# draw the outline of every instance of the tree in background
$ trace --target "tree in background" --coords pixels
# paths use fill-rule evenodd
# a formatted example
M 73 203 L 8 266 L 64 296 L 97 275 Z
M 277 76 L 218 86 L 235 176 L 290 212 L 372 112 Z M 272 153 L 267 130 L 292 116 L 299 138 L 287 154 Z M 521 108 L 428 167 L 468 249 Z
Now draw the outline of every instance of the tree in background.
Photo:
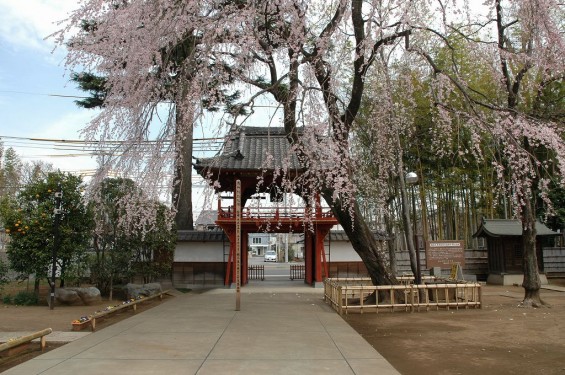
M 1 259 L 0 260 L 0 294 L 2 291 L 3 287 L 11 281 L 8 274 L 9 273 L 9 269 L 8 264 Z
M 55 172 L 55 169 L 51 163 L 47 163 L 41 160 L 34 160 L 36 161 L 27 162 L 23 164 L 21 176 L 21 185 L 25 185 L 32 184 L 40 180 L 49 173 Z
M 458 44 L 451 43 L 446 31 L 437 40 L 449 53 L 443 64 L 437 64 L 435 58 L 417 46 L 412 49 L 430 63 L 436 77 L 432 94 L 436 111 L 435 121 L 440 128 L 455 130 L 464 126 L 476 147 L 460 149 L 464 153 L 474 153 L 480 157 L 479 140 L 486 134 L 491 138 L 494 149 L 493 168 L 496 174 L 495 184 L 505 196 L 509 195 L 514 215 L 522 220 L 524 243 L 523 250 L 524 288 L 525 292 L 523 304 L 527 306 L 542 306 L 539 294 L 541 284 L 536 256 L 535 203 L 538 196 L 548 201 L 548 189 L 551 180 L 562 182 L 565 175 L 565 145 L 563 141 L 563 123 L 546 111 L 536 111 L 535 103 L 556 83 L 562 82 L 565 72 L 563 57 L 565 45 L 563 29 L 563 4 L 550 0 L 509 2 L 497 0 L 486 23 L 468 23 L 446 28 L 450 34 L 456 33 Z M 457 45 L 461 45 L 475 61 L 487 67 L 491 81 L 488 90 L 469 79 L 469 73 L 460 69 Z M 485 32 L 485 26 L 491 27 L 492 33 Z M 442 134 L 458 134 L 453 131 Z
M 236 83 L 249 89 L 246 105 L 253 106 L 261 96 L 273 100 L 280 109 L 287 138 L 305 171 L 298 179 L 291 179 L 288 169 L 281 169 L 287 191 L 300 191 L 307 201 L 314 203 L 319 195 L 323 197 L 352 241 L 352 245 L 365 264 L 374 284 L 389 284 L 395 282 L 358 204 L 355 177 L 356 159 L 351 150 L 351 142 L 362 101 L 367 95 L 367 77 L 379 78 L 383 72 L 375 69 L 375 60 L 382 52 L 417 62 L 430 79 L 429 92 L 434 134 L 433 151 L 441 155 L 443 145 L 454 145 L 462 128 L 471 141 L 471 147 L 461 144 L 456 155 L 481 152 L 478 140 L 488 133 L 505 160 L 494 165 L 499 180 L 504 181 L 506 172 L 510 177 L 513 196 L 519 208 L 531 192 L 533 159 L 522 141 L 525 136 L 550 148 L 556 155 L 556 170 L 563 176 L 563 145 L 560 132 L 553 123 L 532 118 L 519 107 L 507 105 L 500 95 L 536 72 L 542 77 L 562 70 L 554 61 L 563 51 L 563 33 L 559 32 L 559 11 L 562 5 L 552 0 L 544 0 L 542 4 L 527 0 L 510 3 L 504 8 L 512 18 L 502 21 L 500 1 L 492 10 L 493 14 L 479 19 L 469 11 L 467 2 L 361 1 L 308 2 L 285 0 L 277 2 L 242 1 L 228 2 L 122 2 L 119 6 L 92 0 L 71 15 L 67 29 L 58 34 L 60 42 L 69 44 L 68 62 L 72 67 L 80 64 L 107 77 L 109 90 L 102 113 L 84 130 L 89 139 L 118 135 L 129 140 L 131 147 L 124 160 L 140 159 L 134 147 L 148 136 L 148 119 L 157 114 L 156 103 L 167 97 L 179 104 L 183 116 L 193 122 L 203 114 L 203 97 L 219 103 L 225 97 L 223 89 Z M 493 100 L 475 87 L 453 59 L 450 67 L 443 67 L 434 53 L 440 45 L 455 53 L 461 45 L 474 60 L 491 67 L 498 94 Z M 505 42 L 519 35 L 533 35 L 537 53 L 517 52 Z M 151 182 L 161 182 L 167 159 L 158 151 L 152 161 L 143 161 L 154 172 Z M 160 129 L 161 138 L 183 142 L 192 130 L 167 125 Z M 375 116 L 369 120 L 374 128 L 396 138 L 398 129 L 387 132 L 392 122 L 388 116 Z M 84 19 L 96 20 L 94 28 L 65 39 L 66 35 Z M 394 113 L 399 103 L 383 95 L 377 101 L 382 113 Z M 190 59 L 175 59 L 179 41 L 188 41 Z M 392 124 L 404 123 L 409 119 L 401 113 Z M 449 40 L 454 33 L 462 39 L 457 46 Z M 413 88 L 406 84 L 405 98 L 412 98 Z M 377 160 L 390 162 L 396 159 L 385 155 Z M 239 124 L 245 121 L 234 114 L 234 123 Z M 176 86 L 174 101 L 171 95 L 170 86 Z M 496 32 L 489 34 L 492 19 Z M 379 173 L 382 180 L 390 178 L 386 173 Z M 399 148 L 390 148 L 382 152 L 391 153 Z M 528 68 L 521 74 L 523 61 Z M 382 164 L 381 171 L 390 169 Z M 466 17 L 457 16 L 466 11 Z
M 61 191 L 63 195 L 61 208 L 59 232 L 60 240 L 60 245 L 57 251 L 57 266 L 60 271 L 61 287 L 67 278 L 74 279 L 76 275 L 71 275 L 70 270 L 85 262 L 85 255 L 89 245 L 93 223 L 91 214 L 84 204 L 82 193 L 84 187 L 81 178 L 73 175 L 60 172 L 52 172 L 35 182 L 25 186 L 19 191 L 14 199 L 5 201 L 1 208 L 1 216 L 5 224 L 5 231 L 10 237 L 10 241 L 6 247 L 11 269 L 26 277 L 35 273 L 35 293 L 39 292 L 39 280 L 46 277 L 51 284 L 49 270 L 51 266 L 54 243 L 54 226 L 55 192 Z
M 0 142 L 0 197 L 14 196 L 19 189 L 21 183 L 22 169 L 22 163 L 14 149 L 10 147 L 5 150 L 2 142 Z
M 148 198 L 142 191 L 131 179 L 117 178 L 105 178 L 91 197 L 94 213 L 95 225 L 93 245 L 95 254 L 90 266 L 92 279 L 101 291 L 112 299 L 113 293 L 113 286 L 118 283 L 130 281 L 132 277 L 140 274 L 146 280 L 150 280 L 168 273 L 170 269 L 172 261 L 171 255 L 174 248 L 175 236 L 170 227 L 171 211 L 163 205 Z M 155 210 L 156 220 L 148 219 L 144 213 L 148 210 Z
M 379 136 L 374 149 L 391 149 L 407 156 L 406 164 L 419 171 L 434 190 L 429 200 L 437 213 L 436 231 L 431 233 L 444 238 L 462 238 L 456 221 L 462 206 L 469 207 L 476 199 L 489 209 L 484 216 L 513 216 L 522 220 L 524 243 L 524 306 L 540 306 L 542 302 L 539 297 L 540 283 L 535 248 L 535 212 L 537 200 L 551 208 L 550 186 L 562 186 L 565 156 L 563 137 L 563 88 L 564 66 L 562 62 L 563 48 L 563 5 L 553 1 L 537 2 L 526 1 L 510 2 L 496 1 L 490 11 L 494 16 L 487 16 L 480 22 L 446 22 L 445 18 L 432 28 L 426 28 L 428 42 L 434 49 L 424 49 L 421 43 L 406 39 L 404 47 L 415 54 L 405 58 L 409 63 L 395 69 L 393 82 L 402 94 L 401 98 L 391 99 L 386 94 L 377 101 L 372 131 Z M 403 132 L 404 146 L 396 149 L 384 140 L 386 122 L 398 117 L 412 125 L 396 128 Z M 429 88 L 425 92 L 429 120 L 421 121 L 416 115 L 422 93 L 421 84 L 399 84 L 408 80 L 412 73 Z M 377 164 L 382 168 L 390 154 L 376 151 Z M 419 56 L 433 69 L 429 73 L 413 56 Z M 472 218 L 463 215 L 465 233 L 470 234 L 465 222 L 481 219 L 476 215 Z M 395 106 L 380 106 L 388 98 Z M 485 192 L 476 198 L 476 189 Z M 373 126 L 380 121 L 384 126 Z
M 194 51 L 199 42 L 197 38 L 187 33 L 177 40 L 152 52 L 159 55 L 163 61 L 162 65 L 153 64 L 148 75 L 156 77 L 161 76 L 163 89 L 158 95 L 158 101 L 153 96 L 147 106 L 148 112 L 157 111 L 155 104 L 168 103 L 160 106 L 163 112 L 168 112 L 167 126 L 174 126 L 175 137 L 172 141 L 174 157 L 174 177 L 172 181 L 172 204 L 176 211 L 175 218 L 176 227 L 181 230 L 193 230 L 192 187 L 192 174 L 193 122 L 197 121 L 192 114 L 185 111 L 182 101 L 187 98 L 185 81 L 190 78 L 197 63 Z M 88 92 L 89 96 L 75 102 L 82 108 L 103 108 L 112 84 L 106 76 L 107 71 L 101 70 L 98 75 L 90 72 L 73 73 L 70 78 L 78 85 L 81 90 Z M 213 112 L 219 111 L 222 102 L 226 113 L 246 114 L 245 108 L 236 106 L 236 102 L 239 98 L 239 92 L 220 88 L 221 99 L 214 92 L 211 99 L 204 95 L 201 101 L 202 106 L 207 110 Z M 81 29 L 87 34 L 93 34 L 97 31 L 99 20 L 94 19 L 81 21 Z M 106 172 L 115 163 L 121 162 L 111 154 L 104 153 L 102 160 L 102 172 Z M 144 118 L 137 119 L 142 127 L 149 127 L 154 117 L 150 115 Z M 211 87 L 218 86 L 218 82 L 208 82 Z M 162 77 L 162 69 L 168 70 L 169 73 Z M 116 10 L 120 10 L 126 3 L 121 6 L 115 5 Z M 159 147 L 167 146 L 159 141 Z M 153 149 L 157 152 L 171 151 Z M 127 145 L 125 149 L 129 149 L 132 145 Z M 142 146 L 140 152 L 144 151 Z
M 171 213 L 170 209 L 161 203 L 155 205 L 157 219 L 154 228 L 147 230 L 147 228 L 137 228 L 132 231 L 131 238 L 129 242 L 133 249 L 131 264 L 133 275 L 142 279 L 143 283 L 147 283 L 157 281 L 162 277 L 170 278 L 174 252 L 176 241 L 176 231 L 171 229 L 167 222 Z

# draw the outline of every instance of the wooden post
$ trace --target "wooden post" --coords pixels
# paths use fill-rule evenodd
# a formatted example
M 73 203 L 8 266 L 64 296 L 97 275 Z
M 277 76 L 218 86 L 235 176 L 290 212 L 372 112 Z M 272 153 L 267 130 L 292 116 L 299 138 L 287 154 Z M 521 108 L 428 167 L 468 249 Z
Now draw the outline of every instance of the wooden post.
M 241 180 L 237 179 L 236 182 L 236 200 L 235 204 L 236 226 L 235 240 L 236 244 L 236 252 L 235 256 L 236 268 L 236 306 L 235 310 L 240 312 L 241 299 L 241 295 L 240 291 L 241 285 Z
M 0 352 L 2 351 L 11 349 L 25 344 L 37 338 L 41 338 L 40 344 L 41 346 L 41 350 L 43 351 L 45 347 L 45 339 L 44 337 L 52 332 L 52 328 L 49 328 L 33 333 L 29 335 L 18 337 L 12 340 L 5 343 L 0 344 Z

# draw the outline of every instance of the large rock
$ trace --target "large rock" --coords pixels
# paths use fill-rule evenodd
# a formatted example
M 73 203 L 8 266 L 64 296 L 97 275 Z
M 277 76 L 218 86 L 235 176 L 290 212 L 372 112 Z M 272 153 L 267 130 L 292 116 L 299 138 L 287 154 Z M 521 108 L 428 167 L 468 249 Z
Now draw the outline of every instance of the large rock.
M 160 283 L 137 284 L 129 283 L 125 286 L 126 296 L 127 299 L 142 297 L 145 297 L 157 294 L 162 291 Z
M 59 304 L 72 305 L 89 305 L 94 304 L 101 301 L 101 293 L 97 288 L 93 287 L 88 287 L 84 288 L 78 287 L 70 287 L 68 288 L 56 288 L 55 293 L 55 302 Z
M 65 289 L 76 292 L 82 301 L 86 305 L 90 305 L 95 304 L 101 301 L 101 294 L 99 290 L 95 287 L 84 287 L 86 288 L 78 287 L 74 287 Z
M 79 305 L 83 304 L 81 299 L 77 292 L 72 290 L 68 290 L 64 288 L 55 288 L 55 302 L 60 304 L 71 305 Z

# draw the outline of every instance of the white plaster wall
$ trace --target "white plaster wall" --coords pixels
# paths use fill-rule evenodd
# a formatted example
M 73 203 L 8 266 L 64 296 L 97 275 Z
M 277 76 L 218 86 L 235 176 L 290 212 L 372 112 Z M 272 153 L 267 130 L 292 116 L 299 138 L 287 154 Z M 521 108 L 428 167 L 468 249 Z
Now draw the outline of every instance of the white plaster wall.
M 330 245 L 330 257 L 329 261 L 333 262 L 346 261 L 361 261 L 361 259 L 355 251 L 351 245 L 350 241 L 332 241 Z
M 222 242 L 179 242 L 176 246 L 174 257 L 174 262 L 224 262 L 223 251 L 223 247 Z M 332 241 L 330 251 L 330 261 L 362 261 L 352 247 L 350 241 Z
M 223 246 L 222 242 L 177 242 L 174 255 L 174 262 L 224 262 L 223 250 Z

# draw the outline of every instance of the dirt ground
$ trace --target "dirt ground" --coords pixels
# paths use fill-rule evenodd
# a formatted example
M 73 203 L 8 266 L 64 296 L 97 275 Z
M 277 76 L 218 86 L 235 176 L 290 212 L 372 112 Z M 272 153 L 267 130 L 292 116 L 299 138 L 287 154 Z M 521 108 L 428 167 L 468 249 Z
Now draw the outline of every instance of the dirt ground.
M 542 299 L 551 304 L 550 308 L 527 309 L 518 306 L 523 297 L 523 288 L 516 286 L 484 286 L 483 291 L 483 308 L 479 309 L 418 312 L 381 312 L 377 314 L 351 314 L 343 317 L 358 332 L 403 375 L 430 374 L 444 375 L 507 374 L 556 374 L 565 375 L 565 292 L 541 290 Z M 552 280 L 550 284 L 565 286 L 565 280 Z
M 542 290 L 542 299 L 551 304 L 551 308 L 527 309 L 518 307 L 524 290 L 517 286 L 484 286 L 483 291 L 483 308 L 406 313 L 402 312 L 385 312 L 348 315 L 343 318 L 370 343 L 403 375 L 420 374 L 450 375 L 455 374 L 473 375 L 502 374 L 554 374 L 565 375 L 565 292 Z M 98 306 L 57 306 L 52 311 L 46 306 L 22 306 L 0 305 L 0 332 L 40 330 L 48 327 L 58 331 L 70 331 L 72 320 L 119 302 L 104 301 Z M 41 353 L 36 347 L 14 360 L 0 359 L 0 372 L 16 364 L 27 360 Z M 127 309 L 97 322 L 97 330 L 132 316 L 133 312 Z M 143 311 L 162 303 L 157 299 L 138 305 L 138 311 Z M 565 286 L 565 280 L 552 280 L 550 284 Z M 61 345 L 48 343 L 48 351 Z

